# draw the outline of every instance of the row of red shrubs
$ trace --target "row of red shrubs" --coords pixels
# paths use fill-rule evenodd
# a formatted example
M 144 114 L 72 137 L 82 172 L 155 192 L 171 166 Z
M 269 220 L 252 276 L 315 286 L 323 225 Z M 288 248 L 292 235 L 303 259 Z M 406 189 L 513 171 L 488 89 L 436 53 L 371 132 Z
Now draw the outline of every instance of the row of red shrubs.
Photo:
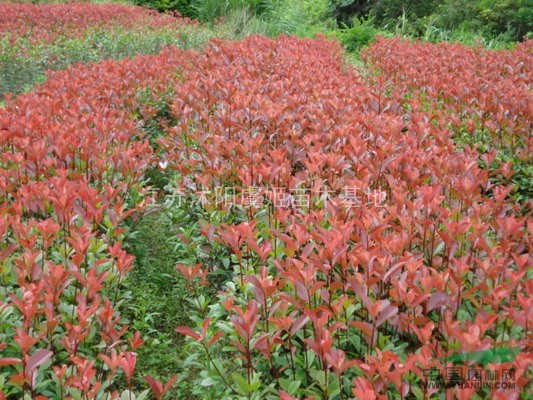
M 149 199 L 142 179 L 147 168 L 159 162 L 179 185 L 203 194 L 231 187 L 239 196 L 255 187 L 262 200 L 218 207 L 242 214 L 246 222 L 208 226 L 202 231 L 209 243 L 221 243 L 233 254 L 234 285 L 225 285 L 217 310 L 203 308 L 203 333 L 182 326 L 178 330 L 204 343 L 210 357 L 216 357 L 222 346 L 230 346 L 232 357 L 219 360 L 230 370 L 241 368 L 244 382 L 221 372 L 220 390 L 230 396 L 244 395 L 260 372 L 260 390 L 272 389 L 285 398 L 310 397 L 404 398 L 424 388 L 431 368 L 444 374 L 451 354 L 527 345 L 533 309 L 528 295 L 531 239 L 530 204 L 518 204 L 509 197 L 510 186 L 491 182 L 494 175 L 510 177 L 510 165 L 490 170 L 499 146 L 509 146 L 523 155 L 530 149 L 531 44 L 498 55 L 457 45 L 438 45 L 434 54 L 426 50 L 428 45 L 382 40 L 368 50 L 366 57 L 380 73 L 362 77 L 344 64 L 338 44 L 325 40 L 251 37 L 241 42 L 214 41 L 202 54 L 169 49 L 158 56 L 80 66 L 52 75 L 44 85 L 9 101 L 0 111 L 0 259 L 1 263 L 0 312 L 6 324 L 0 326 L 1 373 L 9 378 L 4 394 L 37 398 L 98 398 L 103 392 L 116 392 L 117 375 L 125 376 L 130 389 L 140 339 L 120 323 L 121 286 L 134 261 L 121 247 L 127 235 L 122 221 L 137 217 Z M 514 369 L 515 389 L 492 389 L 493 399 L 516 398 L 527 383 L 532 354 L 521 351 L 514 362 L 487 366 L 492 369 Z M 142 122 L 154 118 L 162 102 L 168 104 L 172 118 L 154 151 L 142 129 Z M 470 146 L 456 147 L 453 135 L 465 124 L 470 135 L 489 136 L 485 154 Z M 216 269 L 226 266 L 178 266 L 193 286 Z M 302 387 L 288 394 L 280 384 L 280 378 L 302 379 Z M 460 60 L 459 53 L 472 69 L 457 76 L 449 59 Z M 446 388 L 460 399 L 470 399 L 477 388 Z M 160 399 L 167 388 L 149 378 L 154 394 Z M 361 201 L 358 193 L 381 193 L 380 201 Z M 281 207 L 273 200 L 280 191 L 290 202 Z M 425 388 L 425 398 L 439 389 Z

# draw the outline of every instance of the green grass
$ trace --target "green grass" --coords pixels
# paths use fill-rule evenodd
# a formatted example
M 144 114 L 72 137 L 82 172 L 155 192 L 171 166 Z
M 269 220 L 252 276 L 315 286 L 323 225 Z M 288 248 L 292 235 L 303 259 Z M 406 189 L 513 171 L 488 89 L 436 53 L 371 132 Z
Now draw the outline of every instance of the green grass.
M 186 300 L 189 295 L 185 285 L 185 281 L 177 271 L 175 267 L 180 258 L 174 247 L 168 241 L 176 236 L 176 226 L 172 225 L 162 211 L 144 217 L 137 227 L 134 235 L 128 242 L 128 250 L 136 256 L 135 268 L 128 276 L 125 287 L 132 294 L 123 311 L 124 318 L 128 319 L 131 329 L 140 331 L 146 343 L 138 349 L 137 385 L 145 388 L 146 384 L 141 378 L 147 374 L 166 382 L 170 377 L 177 375 L 182 378 L 195 371 L 184 370 L 183 364 L 188 355 L 184 350 L 184 337 L 175 332 L 176 326 L 189 324 L 189 312 L 190 306 Z M 180 379 L 178 398 L 191 398 L 192 387 Z M 176 397 L 178 392 L 173 392 Z

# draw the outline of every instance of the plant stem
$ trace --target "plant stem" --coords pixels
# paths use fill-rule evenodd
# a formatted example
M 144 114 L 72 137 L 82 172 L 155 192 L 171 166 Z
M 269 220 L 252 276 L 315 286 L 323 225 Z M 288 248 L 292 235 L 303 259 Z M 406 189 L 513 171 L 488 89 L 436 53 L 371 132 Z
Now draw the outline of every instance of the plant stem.
M 217 373 L 221 378 L 225 384 L 227 388 L 231 390 L 233 394 L 238 394 L 235 390 L 231 385 L 226 379 L 217 366 L 214 362 L 211 356 L 205 343 L 202 343 L 202 345 L 210 362 L 214 367 Z

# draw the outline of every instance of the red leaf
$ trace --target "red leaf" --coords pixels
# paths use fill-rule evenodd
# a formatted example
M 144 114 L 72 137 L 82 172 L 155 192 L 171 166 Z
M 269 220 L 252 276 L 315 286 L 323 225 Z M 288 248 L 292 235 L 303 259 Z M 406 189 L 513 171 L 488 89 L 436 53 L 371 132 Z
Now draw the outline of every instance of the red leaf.
M 2 366 L 18 364 L 22 362 L 22 360 L 18 358 L 0 358 L 0 367 Z
M 375 320 L 376 327 L 379 327 L 384 321 L 393 317 L 397 314 L 398 314 L 398 307 L 392 306 L 388 306 L 380 313 L 378 318 Z
M 426 312 L 430 312 L 434 309 L 439 308 L 447 304 L 449 297 L 447 293 L 445 292 L 436 292 L 428 299 L 426 307 Z
M 219 331 L 210 339 L 207 345 L 208 348 L 212 346 L 212 344 L 213 344 L 223 335 L 223 331 Z
M 178 333 L 189 336 L 194 339 L 198 341 L 201 339 L 201 335 L 190 328 L 186 326 L 181 326 L 176 329 L 176 330 Z
M 43 364 L 51 358 L 53 354 L 51 350 L 45 349 L 40 349 L 33 354 L 30 358 L 26 366 L 26 374 L 29 375 L 34 372 L 37 368 Z
M 145 376 L 144 378 L 147 382 L 149 385 L 152 392 L 157 400 L 160 400 L 164 392 L 163 391 L 163 387 L 161 382 L 157 380 L 156 380 L 150 376 Z
M 30 380 L 31 386 L 32 388 L 35 387 L 37 379 L 37 374 L 35 374 L 35 370 L 40 366 L 47 362 L 51 358 L 53 354 L 51 350 L 45 349 L 40 349 L 33 354 L 30 358 L 26 366 L 25 374 L 28 380 Z
M 309 321 L 309 317 L 302 315 L 295 320 L 293 325 L 291 329 L 291 335 L 293 335 L 298 331 Z
M 166 385 L 165 385 L 163 389 L 163 393 L 165 393 L 170 389 L 177 379 L 179 377 L 175 376 L 172 376 L 174 377 L 170 378 Z

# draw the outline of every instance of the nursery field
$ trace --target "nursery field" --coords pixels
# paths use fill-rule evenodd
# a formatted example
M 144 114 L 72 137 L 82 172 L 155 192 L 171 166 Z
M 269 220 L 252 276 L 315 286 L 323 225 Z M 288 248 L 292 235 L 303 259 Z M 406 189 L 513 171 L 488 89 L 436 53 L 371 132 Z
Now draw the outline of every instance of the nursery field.
M 182 47 L 196 46 L 208 38 L 195 21 L 163 14 L 143 8 L 111 3 L 96 6 L 88 3 L 54 4 L 0 4 L 0 100 L 6 93 L 19 93 L 29 88 L 36 82 L 43 82 L 47 70 L 58 70 L 79 62 L 95 62 L 108 58 L 122 58 L 139 54 L 158 54 L 167 44 Z
M 430 44 L 399 38 L 379 38 L 363 51 L 357 68 L 346 61 L 339 43 L 322 35 L 309 40 L 286 35 L 274 39 L 256 35 L 240 40 L 211 39 L 192 21 L 131 6 L 72 3 L 64 5 L 0 5 L 0 85 L 5 99 L 0 112 L 0 399 L 137 399 L 331 399 L 502 400 L 531 398 L 532 346 L 532 218 L 533 40 L 517 44 L 513 50 L 492 50 L 451 43 Z M 72 56 L 80 46 L 92 47 L 90 58 Z M 124 41 L 126 50 L 117 48 L 121 36 L 138 35 Z M 17 75 L 13 66 L 28 72 L 29 76 Z

